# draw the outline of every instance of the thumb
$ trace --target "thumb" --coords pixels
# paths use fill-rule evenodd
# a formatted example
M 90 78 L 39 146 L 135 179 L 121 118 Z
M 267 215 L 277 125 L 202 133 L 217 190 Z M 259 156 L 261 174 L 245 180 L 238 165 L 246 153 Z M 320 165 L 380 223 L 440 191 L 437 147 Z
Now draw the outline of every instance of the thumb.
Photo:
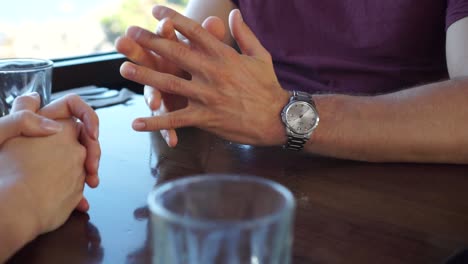
M 46 136 L 54 134 L 62 130 L 62 125 L 54 120 L 48 119 L 44 117 L 34 113 L 30 111 L 17 111 L 1 118 L 0 119 L 0 144 L 2 144 L 9 139 L 14 137 L 21 136 Z
M 33 92 L 17 97 L 13 102 L 13 103 L 11 111 L 12 113 L 18 111 L 24 110 L 28 110 L 33 112 L 37 112 L 39 110 L 41 102 L 41 98 L 39 94 L 37 92 Z
M 237 8 L 231 11 L 229 18 L 229 26 L 233 37 L 236 41 L 242 53 L 249 56 L 256 56 L 265 59 L 269 58 L 270 56 L 267 50 L 262 46 L 260 42 L 255 35 L 248 26 L 244 22 L 241 13 Z

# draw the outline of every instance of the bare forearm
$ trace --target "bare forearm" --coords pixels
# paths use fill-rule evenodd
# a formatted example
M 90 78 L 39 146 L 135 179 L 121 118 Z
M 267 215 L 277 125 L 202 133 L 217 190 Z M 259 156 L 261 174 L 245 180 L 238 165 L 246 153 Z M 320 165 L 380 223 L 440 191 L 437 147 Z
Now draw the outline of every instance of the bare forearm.
M 34 227 L 29 223 L 30 217 L 29 212 L 20 206 L 16 201 L 21 198 L 17 196 L 22 193 L 16 190 L 17 187 L 6 180 L 5 177 L 0 176 L 0 246 L 0 263 L 5 262 L 10 256 L 35 237 L 34 232 Z
M 390 94 L 369 97 L 338 95 L 320 95 L 314 97 L 321 116 L 321 123 L 306 146 L 307 151 L 340 158 L 380 162 L 417 162 L 468 163 L 468 106 L 468 79 L 460 79 L 431 84 Z

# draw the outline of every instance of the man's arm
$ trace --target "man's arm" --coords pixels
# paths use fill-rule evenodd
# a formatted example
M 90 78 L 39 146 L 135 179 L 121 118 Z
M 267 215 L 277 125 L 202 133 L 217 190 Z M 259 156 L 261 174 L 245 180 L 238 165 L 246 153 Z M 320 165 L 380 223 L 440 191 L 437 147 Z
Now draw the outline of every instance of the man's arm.
M 159 116 L 136 119 L 133 124 L 134 130 L 147 131 L 193 126 L 206 130 L 226 139 L 245 144 L 260 145 L 283 145 L 286 141 L 285 129 L 279 115 L 289 96 L 281 87 L 274 73 L 271 57 L 243 20 L 239 11 L 231 11 L 229 19 L 231 34 L 239 46 L 242 56 L 218 41 L 197 23 L 165 7 L 159 6 L 152 11 L 158 19 L 171 17 L 175 28 L 191 41 L 194 49 L 160 38 L 149 32 L 141 29 L 134 32 L 136 42 L 146 49 L 151 50 L 170 60 L 191 74 L 192 80 L 185 80 L 134 64 L 124 63 L 121 68 L 121 74 L 128 79 L 157 88 L 164 92 L 188 97 L 188 104 L 186 108 Z M 468 80 L 459 77 L 443 82 L 435 83 L 385 95 L 364 97 L 340 95 L 316 95 L 315 99 L 322 120 L 306 147 L 306 151 L 340 158 L 369 161 L 394 162 L 431 162 L 468 163 L 468 140 L 466 136 L 467 126 Z M 449 30 L 448 40 L 452 40 L 457 32 L 463 32 L 455 24 Z M 463 56 L 465 50 L 461 49 L 452 53 L 451 57 Z
M 335 157 L 357 160 L 391 162 L 431 162 L 468 163 L 468 51 L 464 45 L 468 40 L 468 17 L 453 24 L 447 31 L 447 63 L 451 80 L 421 86 L 389 94 L 370 97 L 366 97 L 339 95 L 318 95 L 314 97 L 321 117 L 321 122 L 306 147 L 307 151 Z

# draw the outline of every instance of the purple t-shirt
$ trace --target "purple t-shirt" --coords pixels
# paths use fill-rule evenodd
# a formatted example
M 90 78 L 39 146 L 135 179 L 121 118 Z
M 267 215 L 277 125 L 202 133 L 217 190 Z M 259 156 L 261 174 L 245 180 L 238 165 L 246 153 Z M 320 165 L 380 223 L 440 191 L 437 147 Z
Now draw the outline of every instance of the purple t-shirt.
M 363 0 L 232 0 L 240 9 L 246 22 L 250 26 L 262 43 L 272 55 L 277 76 L 285 89 L 313 92 L 329 92 L 359 94 L 376 94 L 394 91 L 425 83 L 442 80 L 448 78 L 445 53 L 445 38 L 446 30 L 452 23 L 468 15 L 468 0 L 428 0 L 422 1 L 406 0 L 373 1 Z

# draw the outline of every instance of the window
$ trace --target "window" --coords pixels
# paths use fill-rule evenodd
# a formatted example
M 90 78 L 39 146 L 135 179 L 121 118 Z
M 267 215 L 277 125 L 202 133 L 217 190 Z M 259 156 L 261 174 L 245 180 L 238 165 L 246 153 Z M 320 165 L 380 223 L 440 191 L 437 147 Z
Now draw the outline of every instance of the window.
M 0 11 L 0 57 L 36 57 L 53 59 L 103 53 L 114 51 L 113 42 L 130 25 L 137 25 L 153 30 L 158 22 L 151 15 L 152 6 L 159 4 L 169 5 L 178 10 L 182 10 L 187 1 L 183 0 L 34 0 L 18 1 L 12 0 L 2 4 Z
M 164 4 L 182 12 L 188 0 L 27 0 L 23 1 L 11 0 L 2 4 L 0 11 L 0 58 L 25 57 L 48 58 L 54 60 L 53 90 L 57 91 L 91 84 L 112 87 L 125 87 L 140 91 L 141 86 L 123 79 L 120 75 L 118 70 L 120 65 L 126 58 L 116 53 L 113 44 L 116 38 L 122 34 L 129 25 L 138 25 L 151 30 L 155 29 L 157 22 L 151 15 L 152 7 L 156 4 Z

